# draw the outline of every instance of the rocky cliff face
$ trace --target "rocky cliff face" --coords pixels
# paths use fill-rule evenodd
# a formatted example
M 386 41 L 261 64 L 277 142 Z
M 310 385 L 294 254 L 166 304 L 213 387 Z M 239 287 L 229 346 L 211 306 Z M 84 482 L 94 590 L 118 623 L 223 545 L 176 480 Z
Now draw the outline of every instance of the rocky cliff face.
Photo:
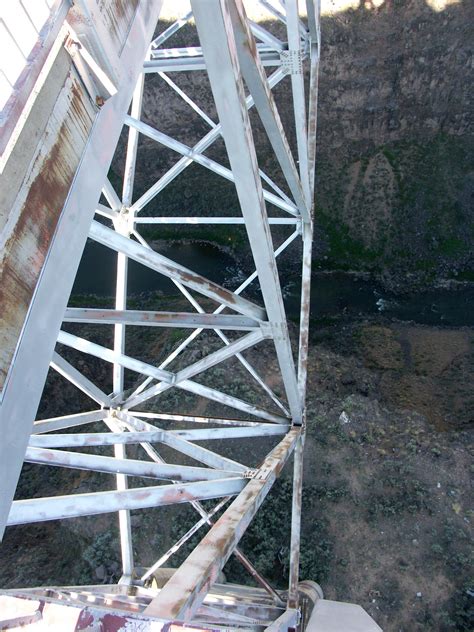
M 474 159 L 472 87 L 474 70 L 473 33 L 474 6 L 466 0 L 436 10 L 421 0 L 374 0 L 344 10 L 330 2 L 322 19 L 323 50 L 321 56 L 316 207 L 316 267 L 373 271 L 390 286 L 401 289 L 445 279 L 474 280 Z M 153 211 L 217 214 L 238 204 L 231 184 L 194 165 L 149 206 Z M 144 120 L 191 146 L 209 129 L 157 76 L 148 81 L 144 102 Z M 152 184 L 176 159 L 173 153 L 144 138 L 140 149 L 143 167 L 137 181 L 138 194 Z M 212 97 L 203 72 L 171 77 L 212 117 L 216 118 Z M 250 115 L 261 168 L 282 182 L 256 114 Z M 285 79 L 274 91 L 289 138 L 293 142 L 289 80 Z M 197 38 L 191 27 L 182 30 L 170 45 L 178 46 Z M 221 140 L 206 153 L 227 164 Z M 123 144 L 114 168 L 119 174 L 123 164 Z M 270 23 L 268 27 L 285 39 L 281 25 Z
M 324 43 L 320 81 L 318 186 L 317 203 L 321 227 L 326 238 L 331 263 L 375 269 L 401 281 L 400 273 L 408 273 L 426 280 L 434 276 L 468 276 L 472 269 L 472 246 L 474 234 L 474 189 L 472 80 L 474 67 L 473 48 L 473 4 L 464 2 L 436 11 L 420 0 L 387 2 L 374 9 L 367 2 L 356 9 L 323 18 Z

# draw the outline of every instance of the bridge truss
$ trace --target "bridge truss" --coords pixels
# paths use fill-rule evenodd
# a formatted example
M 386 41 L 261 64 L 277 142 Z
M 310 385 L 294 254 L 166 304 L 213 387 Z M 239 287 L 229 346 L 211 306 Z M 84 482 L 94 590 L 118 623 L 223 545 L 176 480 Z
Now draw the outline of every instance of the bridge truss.
M 1 324 L 15 344 L 4 363 L 0 420 L 5 441 L 0 449 L 2 484 L 0 525 L 8 526 L 118 512 L 123 576 L 117 586 L 61 587 L 3 591 L 4 609 L 20 597 L 39 601 L 44 623 L 48 610 L 76 612 L 76 626 L 86 614 L 98 629 L 114 616 L 123 626 L 131 622 L 184 623 L 191 629 L 291 629 L 300 624 L 299 557 L 309 315 L 318 69 L 320 42 L 318 2 L 307 0 L 303 20 L 296 0 L 258 2 L 278 28 L 249 20 L 241 0 L 192 0 L 191 9 L 177 20 L 153 31 L 162 3 L 137 2 L 133 13 L 119 16 L 115 1 L 107 9 L 129 23 L 113 27 L 123 32 L 120 46 L 112 41 L 104 20 L 104 3 L 85 0 L 66 12 L 58 7 L 50 51 L 55 50 L 52 71 L 65 53 L 74 78 L 59 87 L 55 108 L 74 108 L 74 88 L 89 97 L 83 111 L 93 110 L 83 131 L 84 149 L 78 155 L 31 286 L 24 310 Z M 197 231 L 209 225 L 246 233 L 255 271 L 234 288 L 225 287 L 161 253 L 146 238 L 150 227 L 191 226 Z M 290 457 L 294 459 L 292 507 L 281 507 L 291 521 L 289 589 L 283 593 L 270 586 L 239 547 L 239 541 Z M 160 195 L 193 164 L 234 184 L 239 204 L 223 215 L 170 215 L 159 204 Z M 189 502 L 196 513 L 196 524 L 150 567 L 144 568 L 134 554 L 132 511 Z M 112 474 L 116 484 L 101 491 L 11 501 L 23 462 Z M 116 289 L 113 307 L 66 305 L 87 238 L 116 254 Z M 193 146 L 175 138 L 143 112 L 144 94 L 150 79 L 157 94 L 171 88 L 209 131 Z M 189 306 L 187 311 L 131 309 L 130 260 L 169 278 Z M 33 422 L 49 366 L 95 403 L 87 410 Z M 277 264 L 279 255 L 291 248 L 302 254 L 300 325 L 292 343 Z M 164 358 L 152 353 L 137 358 L 129 332 L 139 325 L 152 336 L 166 327 L 188 332 Z M 155 183 L 138 195 L 134 177 L 148 169 L 140 161 L 143 138 L 177 157 L 170 167 L 166 159 Z M 17 226 L 22 212 L 32 212 L 31 191 L 46 169 L 61 170 L 61 164 L 43 161 L 36 173 L 37 155 L 19 188 L 14 207 L 18 210 L 6 227 Z M 160 589 L 150 583 L 172 555 L 205 526 L 208 533 Z M 280 178 L 272 178 L 259 166 L 250 117 L 255 111 L 265 132 Z M 260 588 L 229 587 L 225 591 L 217 579 L 229 556 L 236 556 Z M 124 125 L 124 171 L 121 190 L 105 176 Z M 261 463 L 243 463 L 234 446 L 247 439 L 272 447 Z M 286 131 L 272 91 L 282 83 L 291 94 L 294 128 Z M 260 394 L 250 402 L 227 389 L 238 365 Z M 178 407 L 170 412 L 160 405 L 170 390 L 192 395 L 199 414 Z M 191 75 L 208 79 L 217 116 L 205 111 Z M 255 365 L 261 347 L 275 354 L 273 376 Z M 198 349 L 203 332 L 212 337 L 211 351 L 190 362 L 189 348 Z M 172 48 L 173 37 L 194 33 L 188 23 L 194 22 L 200 43 Z M 97 365 L 110 367 L 112 393 L 92 374 Z M 114 333 L 109 347 L 89 334 L 97 324 Z M 206 384 L 207 371 L 223 366 L 221 386 Z M 38 242 L 16 232 L 31 261 Z M 211 159 L 213 145 L 224 140 L 227 161 Z M 60 205 L 50 186 L 39 189 L 49 206 Z M 159 447 L 171 448 L 179 455 L 174 463 L 165 461 Z M 53 119 L 51 133 L 59 143 L 63 129 Z M 5 260 L 15 255 L 4 238 Z M 37 154 L 49 156 L 42 137 Z M 22 622 L 38 620 L 38 608 Z M 212 509 L 204 500 L 217 499 Z M 51 217 L 39 216 L 46 226 Z

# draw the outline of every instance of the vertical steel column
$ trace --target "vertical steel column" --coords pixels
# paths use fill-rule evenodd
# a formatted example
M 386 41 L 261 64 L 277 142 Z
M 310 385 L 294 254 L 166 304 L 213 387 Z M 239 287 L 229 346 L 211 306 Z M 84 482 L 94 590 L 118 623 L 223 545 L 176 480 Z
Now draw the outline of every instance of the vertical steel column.
M 309 181 L 308 148 L 307 137 L 306 109 L 305 98 L 304 78 L 301 59 L 302 55 L 301 50 L 300 25 L 298 11 L 298 0 L 287 0 L 285 4 L 287 16 L 288 45 L 290 57 L 290 63 L 292 67 L 291 74 L 291 79 L 293 98 L 297 145 L 301 181 L 307 200 L 308 207 L 311 207 L 311 195 Z
M 205 2 L 193 0 L 192 7 L 226 147 L 235 181 L 236 189 L 244 218 L 266 309 L 273 335 L 275 347 L 292 417 L 294 423 L 301 424 L 302 408 L 298 390 L 295 368 L 276 263 L 273 251 L 272 239 L 259 175 L 257 159 L 249 120 L 231 20 L 225 0 L 209 0 Z
M 299 599 L 298 589 L 300 548 L 303 472 L 303 454 L 305 438 L 306 406 L 305 402 L 306 396 L 308 356 L 310 305 L 312 245 L 313 237 L 314 197 L 315 174 L 318 88 L 319 56 L 320 46 L 320 33 L 319 28 L 320 12 L 319 1 L 307 0 L 310 37 L 310 94 L 307 144 L 309 187 L 311 206 L 311 223 L 302 225 L 303 247 L 302 276 L 298 367 L 298 383 L 300 395 L 304 410 L 303 417 L 304 424 L 302 436 L 295 449 L 294 462 L 291 536 L 290 555 L 290 571 L 288 597 L 288 608 L 297 608 Z
M 119 518 L 120 537 L 123 575 L 122 581 L 130 583 L 134 565 L 131 528 L 131 518 L 129 510 L 121 510 L 118 512 Z M 128 266 L 127 257 L 122 253 L 117 254 L 117 270 L 116 299 L 115 303 L 116 309 L 126 309 L 127 278 Z M 124 368 L 121 364 L 113 363 L 113 390 L 114 396 L 121 396 L 123 391 Z M 125 350 L 125 325 L 117 323 L 114 327 L 114 351 L 123 354 Z M 127 476 L 123 474 L 116 474 L 117 491 L 128 490 Z M 114 448 L 114 456 L 119 459 L 126 459 L 126 446 L 118 443 Z M 118 431 L 113 421 L 110 417 L 107 424 L 111 430 Z
M 129 127 L 129 131 L 122 196 L 122 208 L 116 209 L 124 215 L 116 222 L 115 229 L 122 235 L 130 237 L 130 225 L 129 208 L 132 202 L 139 131 Z M 119 519 L 120 537 L 123 575 L 121 581 L 128 584 L 131 580 L 134 565 L 130 510 L 119 510 Z M 115 310 L 127 310 L 128 257 L 119 251 L 117 259 L 116 295 Z M 144 74 L 140 73 L 132 98 L 131 115 L 139 119 L 141 111 L 144 82 Z M 124 366 L 114 362 L 113 367 L 113 396 L 123 398 L 124 380 Z M 114 324 L 114 351 L 121 354 L 125 353 L 126 324 Z M 127 475 L 117 473 L 116 477 L 117 487 L 119 491 L 128 489 Z M 117 443 L 114 447 L 114 454 L 117 459 L 126 459 L 126 445 Z M 111 420 L 107 423 L 111 429 L 117 430 L 116 424 Z
M 293 490 L 292 503 L 291 526 L 290 560 L 289 575 L 288 608 L 298 608 L 298 592 L 299 570 L 300 548 L 301 513 L 302 505 L 303 463 L 303 456 L 305 436 L 302 432 L 295 447 L 294 456 Z

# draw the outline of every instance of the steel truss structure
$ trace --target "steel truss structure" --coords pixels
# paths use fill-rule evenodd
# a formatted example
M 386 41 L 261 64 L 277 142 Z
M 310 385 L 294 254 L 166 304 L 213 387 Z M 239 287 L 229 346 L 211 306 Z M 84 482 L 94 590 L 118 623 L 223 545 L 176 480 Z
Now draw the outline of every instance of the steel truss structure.
M 313 212 L 317 94 L 320 36 L 318 1 L 306 0 L 304 22 L 296 0 L 258 2 L 285 30 L 284 40 L 247 17 L 241 0 L 191 0 L 191 10 L 150 41 L 162 2 L 136 2 L 127 24 L 120 46 L 111 44 L 99 2 L 83 0 L 66 15 L 58 11 L 61 35 L 53 46 L 70 57 L 78 86 L 87 93 L 95 109 L 85 130 L 84 150 L 76 163 L 23 315 L 12 354 L 5 362 L 0 419 L 5 440 L 1 448 L 1 526 L 118 512 L 123 573 L 119 585 L 22 590 L 21 595 L 42 605 L 16 622 L 30 623 L 67 609 L 77 626 L 87 612 L 92 629 L 106 629 L 112 615 L 120 624 L 154 622 L 159 626 L 139 629 L 171 629 L 174 621 L 193 629 L 254 629 L 283 630 L 301 628 L 301 595 L 306 591 L 298 576 L 299 560 Z M 256 270 L 233 291 L 161 254 L 148 244 L 143 227 L 181 224 L 191 226 L 245 227 Z M 289 458 L 293 459 L 289 588 L 284 594 L 271 587 L 237 545 Z M 157 215 L 150 203 L 193 163 L 234 183 L 239 207 L 223 217 Z M 187 502 L 196 510 L 196 524 L 150 567 L 143 569 L 134 557 L 131 511 Z M 115 489 L 12 501 L 22 462 L 114 474 Z M 209 132 L 191 147 L 141 119 L 146 79 L 158 75 L 209 127 Z M 117 254 L 116 292 L 114 308 L 65 306 L 87 237 Z M 130 308 L 127 276 L 130 259 L 170 279 L 190 306 L 188 311 L 154 311 Z M 91 410 L 33 422 L 49 366 L 95 402 Z M 301 309 L 296 353 L 292 345 L 277 265 L 278 255 L 301 243 Z M 191 332 L 159 363 L 134 357 L 127 338 L 130 325 L 151 328 L 177 328 Z M 135 195 L 135 173 L 141 170 L 139 141 L 143 136 L 176 153 L 176 161 L 140 196 Z M 258 403 L 248 401 L 205 383 L 206 370 L 237 361 L 260 391 Z M 243 438 L 271 441 L 275 444 L 261 463 L 245 464 L 199 443 L 219 440 L 234 445 Z M 171 413 L 160 409 L 160 396 L 172 389 L 191 394 L 233 414 L 208 417 L 176 410 Z M 257 111 L 282 177 L 277 183 L 259 168 L 249 111 Z M 285 396 L 277 395 L 253 362 L 252 350 L 262 344 L 273 347 Z M 149 584 L 170 557 L 206 525 L 210 529 L 190 555 L 161 587 Z M 207 73 L 218 118 L 216 122 L 183 85 L 190 72 Z M 291 89 L 294 117 L 295 156 L 291 148 L 272 91 L 282 81 Z M 218 584 L 219 573 L 233 554 L 261 587 L 255 589 Z M 122 125 L 128 130 L 123 185 L 120 195 L 106 176 Z M 187 365 L 173 369 L 190 344 L 198 345 L 201 332 L 213 332 L 221 347 Z M 84 372 L 84 364 L 90 356 L 108 364 L 113 376 L 113 392 L 107 393 Z M 77 334 L 81 324 L 113 327 L 113 344 L 110 348 Z M 171 48 L 172 37 L 193 20 L 201 45 Z M 200 464 L 166 463 L 156 448 L 165 445 Z M 205 153 L 219 138 L 224 140 L 229 166 L 215 161 Z M 79 368 L 66 358 L 68 348 L 83 355 Z M 20 594 L 3 591 L 4 612 Z M 126 370 L 140 376 L 133 390 L 127 387 Z M 132 446 L 142 446 L 140 458 L 129 458 Z M 261 301 L 247 291 L 252 284 L 260 289 Z M 113 446 L 113 456 L 104 456 L 103 446 Z M 201 502 L 216 498 L 213 510 Z M 131 484 L 139 477 L 147 486 Z

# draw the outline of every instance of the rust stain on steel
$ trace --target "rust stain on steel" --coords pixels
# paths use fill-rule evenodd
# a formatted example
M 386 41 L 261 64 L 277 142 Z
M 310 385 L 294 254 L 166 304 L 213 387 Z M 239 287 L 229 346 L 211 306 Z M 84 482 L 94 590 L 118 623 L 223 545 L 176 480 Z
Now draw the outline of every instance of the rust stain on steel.
M 78 165 L 83 146 L 78 146 L 79 137 L 85 142 L 93 120 L 87 98 L 74 80 L 71 85 L 69 108 L 57 133 L 56 139 L 48 154 L 44 157 L 39 151 L 32 169 L 33 180 L 27 187 L 26 197 L 19 212 L 17 220 L 6 242 L 0 263 L 0 390 L 4 385 L 23 324 L 39 277 L 47 255 L 61 212 Z M 19 192 L 21 196 L 25 186 L 25 182 Z
M 106 28 L 111 34 L 118 48 L 121 49 L 126 39 L 138 5 L 138 0 L 110 0 L 106 1 L 102 0 L 99 4 L 101 16 Z

